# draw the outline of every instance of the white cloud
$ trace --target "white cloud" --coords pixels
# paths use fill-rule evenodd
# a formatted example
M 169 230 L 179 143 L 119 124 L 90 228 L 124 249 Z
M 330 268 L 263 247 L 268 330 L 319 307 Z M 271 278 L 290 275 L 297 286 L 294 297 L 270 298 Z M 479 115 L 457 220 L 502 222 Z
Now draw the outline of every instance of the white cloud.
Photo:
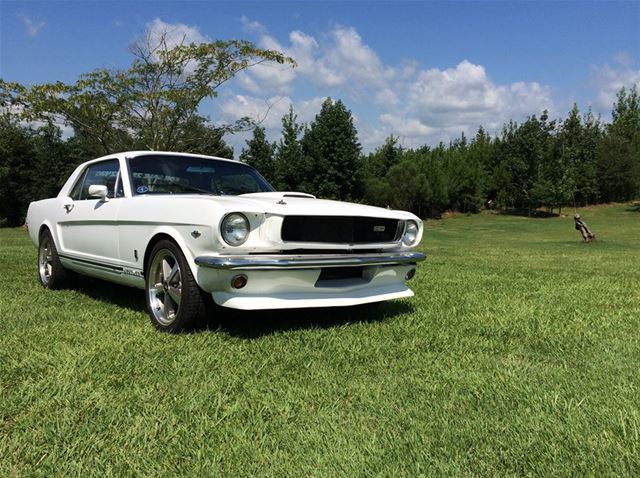
M 41 29 L 46 25 L 46 21 L 40 21 L 34 20 L 26 15 L 22 14 L 17 16 L 22 19 L 24 24 L 26 32 L 28 36 L 33 38 L 37 36 Z
M 181 45 L 198 44 L 210 41 L 209 37 L 201 33 L 197 27 L 188 25 L 181 23 L 167 23 L 157 17 L 152 21 L 147 23 L 144 35 L 133 42 L 132 50 L 137 53 L 138 51 L 149 52 L 152 60 L 159 61 L 159 53 L 164 50 L 170 50 Z M 195 60 L 190 60 L 185 66 L 184 70 L 188 76 L 195 71 L 197 64 Z
M 591 83 L 596 91 L 596 97 L 595 106 L 608 114 L 616 100 L 616 95 L 622 87 L 629 88 L 636 84 L 640 89 L 640 69 L 635 69 L 631 57 L 625 53 L 620 53 L 615 56 L 613 65 L 606 64 L 592 67 L 591 78 Z
M 286 45 L 278 42 L 261 23 L 242 17 L 244 31 L 258 36 L 258 45 L 263 48 L 277 49 L 294 58 L 299 66 L 294 70 L 260 65 L 239 76 L 237 84 L 255 98 L 265 93 L 292 96 L 297 85 L 302 85 L 305 91 L 314 91 L 323 95 L 343 98 L 356 114 L 359 109 L 367 111 L 357 123 L 365 151 L 379 145 L 386 135 L 395 134 L 409 146 L 436 141 L 446 141 L 462 133 L 473 134 L 480 124 L 493 132 L 509 119 L 522 120 L 526 115 L 538 114 L 546 108 L 553 114 L 552 88 L 533 82 L 517 82 L 501 84 L 491 80 L 484 66 L 465 59 L 450 68 L 420 68 L 415 60 L 405 60 L 396 65 L 385 64 L 378 55 L 362 38 L 353 27 L 335 26 L 320 41 L 304 32 L 296 30 L 290 32 Z
M 222 100 L 218 106 L 218 124 L 229 124 L 242 117 L 249 117 L 258 122 L 260 127 L 265 128 L 267 137 L 270 141 L 278 141 L 281 136 L 282 117 L 288 113 L 290 105 L 293 105 L 299 124 L 310 123 L 319 111 L 324 98 L 318 97 L 295 102 L 289 96 L 273 96 L 266 99 L 252 96 L 235 94 L 229 96 Z M 225 141 L 234 147 L 236 157 L 245 145 L 245 141 L 251 137 L 252 132 L 241 132 L 225 136 Z
M 399 103 L 399 99 L 398 94 L 389 87 L 385 87 L 376 92 L 374 98 L 374 102 L 382 106 L 386 109 L 389 110 L 396 107 Z
M 419 120 L 415 118 L 409 118 L 388 113 L 384 113 L 379 116 L 381 123 L 387 126 L 397 136 L 405 137 L 426 136 L 434 133 L 435 129 L 425 125 Z
M 330 72 L 332 78 L 328 85 L 336 84 L 336 78 L 340 84 L 350 83 L 350 87 L 356 89 L 371 86 L 383 88 L 397 75 L 394 68 L 384 66 L 377 54 L 367 45 L 363 43 L 362 39 L 355 29 L 351 27 L 344 27 L 338 26 L 329 33 L 332 41 L 318 62 L 325 72 Z M 322 83 L 323 78 L 317 80 Z
M 291 98 L 284 96 L 274 96 L 266 99 L 237 94 L 225 99 L 220 103 L 219 107 L 221 123 L 230 123 L 242 117 L 249 117 L 253 119 L 266 129 L 276 129 L 280 124 L 280 119 L 287 111 L 291 102 Z
M 420 72 L 410 86 L 406 100 L 407 110 L 424 124 L 434 128 L 451 128 L 467 132 L 476 128 L 481 124 L 490 129 L 497 128 L 510 118 L 518 119 L 524 115 L 538 113 L 545 109 L 552 109 L 551 89 L 534 82 L 529 83 L 519 82 L 506 85 L 498 85 L 489 78 L 483 66 L 464 60 L 455 67 L 443 70 L 434 68 Z
M 318 44 L 314 38 L 299 31 L 292 31 L 289 36 L 289 45 L 283 45 L 267 33 L 267 29 L 260 23 L 243 16 L 241 21 L 245 32 L 259 35 L 257 45 L 261 48 L 271 50 L 277 50 L 294 59 L 298 65 L 296 69 L 287 64 L 265 63 L 257 65 L 239 75 L 239 82 L 248 92 L 255 93 L 262 92 L 282 94 L 287 94 L 298 74 L 307 75 L 313 74 L 315 66 L 314 50 L 318 49 Z
M 277 50 L 294 59 L 298 65 L 294 70 L 286 65 L 261 64 L 253 68 L 245 74 L 242 83 L 248 90 L 255 93 L 260 90 L 284 94 L 290 91 L 293 82 L 299 75 L 323 87 L 337 87 L 353 81 L 350 86 L 382 85 L 385 78 L 392 74 L 392 69 L 385 70 L 376 53 L 362 42 L 361 38 L 354 28 L 337 27 L 330 31 L 329 43 L 322 48 L 314 37 L 298 30 L 290 32 L 287 45 L 282 44 L 269 34 L 266 28 L 258 22 L 243 16 L 241 20 L 244 31 L 258 36 L 257 44 L 262 48 Z
M 183 44 L 186 45 L 193 43 L 197 44 L 206 42 L 211 40 L 207 36 L 202 34 L 197 27 L 187 25 L 180 23 L 167 23 L 156 17 L 152 22 L 147 23 L 146 35 L 145 36 L 150 45 L 154 47 L 159 47 L 164 40 L 167 49 L 171 49 Z
M 243 15 L 240 20 L 244 31 L 248 33 L 252 33 L 265 34 L 266 30 L 264 26 L 261 23 L 254 21 Z

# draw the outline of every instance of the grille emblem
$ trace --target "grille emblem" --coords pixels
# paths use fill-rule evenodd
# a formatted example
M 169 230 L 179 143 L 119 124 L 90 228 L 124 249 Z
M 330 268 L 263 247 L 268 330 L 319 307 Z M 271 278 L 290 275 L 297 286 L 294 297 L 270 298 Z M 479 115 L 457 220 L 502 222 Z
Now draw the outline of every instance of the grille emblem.
M 385 230 L 385 226 L 383 225 L 376 225 L 378 226 L 374 226 L 373 229 L 374 232 L 384 232 Z

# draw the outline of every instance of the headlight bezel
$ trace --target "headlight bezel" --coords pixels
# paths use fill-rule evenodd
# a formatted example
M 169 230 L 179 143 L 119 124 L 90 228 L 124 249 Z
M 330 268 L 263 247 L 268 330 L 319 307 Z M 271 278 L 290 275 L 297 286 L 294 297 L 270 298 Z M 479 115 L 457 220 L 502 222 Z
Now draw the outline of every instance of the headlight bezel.
M 223 241 L 230 246 L 235 247 L 241 246 L 248 240 L 251 230 L 251 225 L 246 215 L 242 213 L 238 212 L 232 212 L 225 215 L 221 221 L 219 229 L 220 231 L 220 235 Z M 241 240 L 230 240 L 227 233 L 225 231 L 225 227 L 228 223 L 235 215 L 242 221 L 243 221 L 246 227 L 246 233 Z
M 419 225 L 416 221 L 412 220 L 405 221 L 405 227 L 401 239 L 402 244 L 408 247 L 411 247 L 416 245 L 418 241 L 420 230 Z M 415 228 L 415 230 L 412 234 L 414 239 L 410 240 L 407 236 L 410 228 Z

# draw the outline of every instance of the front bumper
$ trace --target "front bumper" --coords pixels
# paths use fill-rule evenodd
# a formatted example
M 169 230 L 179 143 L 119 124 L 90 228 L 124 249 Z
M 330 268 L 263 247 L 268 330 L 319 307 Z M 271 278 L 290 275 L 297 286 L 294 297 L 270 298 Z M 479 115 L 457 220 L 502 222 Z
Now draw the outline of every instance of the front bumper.
M 334 267 L 375 266 L 390 265 L 413 264 L 425 260 L 425 254 L 416 252 L 398 252 L 394 253 L 346 254 L 300 255 L 269 255 L 223 256 L 200 256 L 195 259 L 196 264 L 200 266 L 226 270 L 262 270 L 285 269 L 312 269 Z
M 394 252 L 392 253 L 356 254 L 289 255 L 199 256 L 194 261 L 199 265 L 196 277 L 201 288 L 211 294 L 215 302 L 221 306 L 245 310 L 345 306 L 375 302 L 413 296 L 412 292 L 405 283 L 407 275 L 416 267 L 416 263 L 425 260 L 425 254 L 413 252 Z M 320 278 L 324 268 L 361 268 L 361 276 L 333 280 Z M 239 275 L 245 276 L 247 283 L 242 289 L 235 289 L 232 285 L 232 280 Z

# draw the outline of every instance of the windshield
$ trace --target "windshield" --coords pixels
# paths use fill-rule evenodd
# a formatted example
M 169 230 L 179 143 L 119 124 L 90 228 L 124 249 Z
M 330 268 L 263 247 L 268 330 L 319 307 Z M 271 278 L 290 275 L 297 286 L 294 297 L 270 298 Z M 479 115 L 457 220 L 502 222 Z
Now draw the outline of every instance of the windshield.
M 162 194 L 188 194 L 237 195 L 249 193 L 266 192 L 274 191 L 270 184 L 253 168 L 238 162 L 231 162 L 200 157 L 157 155 L 145 155 L 128 159 L 131 176 L 133 195 Z

